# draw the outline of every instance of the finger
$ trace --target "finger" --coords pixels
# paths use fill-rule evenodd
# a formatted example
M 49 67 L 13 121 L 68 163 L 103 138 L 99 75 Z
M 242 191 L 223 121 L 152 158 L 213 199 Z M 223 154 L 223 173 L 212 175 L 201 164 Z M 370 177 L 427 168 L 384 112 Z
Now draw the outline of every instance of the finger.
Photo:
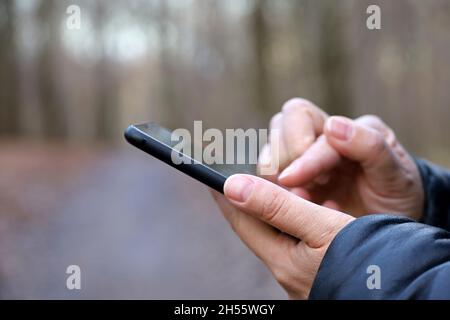
M 302 186 L 312 182 L 316 179 L 325 174 L 338 165 L 341 161 L 341 157 L 337 151 L 333 147 L 329 145 L 326 138 L 323 134 L 317 140 L 302 156 L 290 164 L 287 168 L 283 170 L 278 179 L 281 184 L 288 187 Z
M 258 166 L 266 167 L 270 166 L 271 160 L 270 150 L 270 146 L 269 143 L 266 143 L 261 150 L 258 160 Z
M 299 98 L 289 100 L 285 103 L 282 109 L 283 133 L 283 140 L 287 150 L 287 154 L 290 161 L 294 160 L 304 153 L 316 139 L 317 135 L 321 134 L 326 117 L 325 113 L 312 103 L 306 100 Z
M 270 164 L 273 168 L 274 164 L 280 170 L 285 167 L 288 163 L 289 159 L 286 146 L 282 138 L 283 134 L 283 117 L 282 113 L 278 113 L 271 119 L 270 128 L 269 142 L 271 162 Z
M 339 230 L 343 228 L 352 218 L 346 214 L 314 204 L 301 198 L 278 186 L 263 179 L 249 175 L 234 175 L 227 179 L 224 189 L 226 197 L 238 208 L 242 211 L 271 225 L 283 232 L 301 240 L 311 247 L 320 247 L 328 243 L 332 240 Z
M 263 261 L 269 264 L 275 258 L 279 256 L 279 252 L 288 246 L 292 245 L 293 246 L 297 243 L 293 238 L 282 234 L 274 228 L 252 216 L 241 212 L 235 207 L 221 194 L 215 191 L 212 192 L 212 193 L 224 216 L 230 224 L 232 228 L 244 243 Z
M 388 146 L 392 148 L 398 147 L 401 145 L 397 143 L 396 144 L 397 140 L 394 131 L 385 124 L 379 117 L 372 115 L 365 115 L 356 119 L 355 122 L 362 125 L 370 127 L 381 133 L 385 140 Z
M 383 134 L 383 135 L 386 139 L 389 138 L 395 137 L 394 133 L 393 132 L 379 117 L 372 115 L 365 115 L 356 119 L 355 122 L 359 123 L 360 124 L 368 126 L 374 129 Z
M 369 177 L 371 182 L 377 182 L 384 183 L 399 174 L 399 164 L 397 159 L 393 153 L 386 140 L 386 133 L 364 124 L 364 121 L 360 122 L 343 117 L 332 117 L 327 120 L 325 127 L 325 133 L 328 143 L 341 155 L 351 160 L 358 162 L 362 167 L 365 173 Z
M 300 158 L 295 161 L 281 173 L 278 179 L 280 183 L 288 187 L 303 185 L 312 181 L 336 167 L 342 160 L 340 154 L 353 160 L 352 153 L 359 153 L 361 149 L 354 145 L 348 146 L 348 148 L 337 148 L 330 144 L 326 136 L 321 136 L 313 146 Z M 395 139 L 395 134 L 378 118 L 374 116 L 364 116 L 354 121 L 360 125 L 372 128 L 378 132 L 373 134 L 378 135 L 380 139 L 386 138 L 388 145 L 392 144 Z M 365 147 L 364 141 L 360 144 Z M 371 152 L 371 147 L 366 148 Z M 326 128 L 331 120 L 328 120 Z M 364 134 L 362 140 L 366 139 Z
M 278 168 L 276 164 L 273 167 L 272 164 L 271 149 L 269 144 L 265 144 L 263 147 L 259 156 L 257 168 L 257 175 L 262 176 L 266 179 L 270 181 L 275 182 L 277 181 L 278 172 Z

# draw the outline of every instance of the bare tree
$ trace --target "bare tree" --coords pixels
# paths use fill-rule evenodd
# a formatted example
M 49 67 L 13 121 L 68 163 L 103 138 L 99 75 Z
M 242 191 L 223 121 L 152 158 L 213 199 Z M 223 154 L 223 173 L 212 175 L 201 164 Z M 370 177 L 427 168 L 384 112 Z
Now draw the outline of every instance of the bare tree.
M 113 141 L 117 132 L 117 126 L 119 122 L 118 107 L 118 88 L 119 90 L 118 80 L 114 71 L 114 66 L 106 52 L 105 41 L 105 28 L 107 21 L 107 9 L 112 5 L 108 2 L 104 1 L 97 1 L 94 9 L 96 37 L 101 56 L 95 68 L 96 86 L 96 106 L 94 116 L 96 120 L 95 124 L 98 139 L 104 141 Z
M 269 81 L 267 57 L 267 52 L 269 43 L 268 32 L 268 28 L 264 14 L 266 9 L 266 0 L 257 0 L 255 4 L 253 11 L 250 17 L 250 31 L 253 41 L 254 64 L 252 67 L 252 72 L 254 76 L 253 81 L 253 94 L 256 107 L 264 114 L 269 114 L 271 107 L 271 92 L 270 94 L 271 87 Z
M 349 69 L 348 53 L 346 47 L 344 29 L 344 21 L 342 15 L 343 3 L 332 0 L 324 0 L 320 2 L 319 30 L 319 42 L 317 50 L 319 57 L 319 71 L 321 75 L 323 89 L 323 105 L 330 113 L 337 114 L 347 115 L 351 114 L 351 96 L 348 83 L 350 74 Z
M 39 27 L 42 32 L 42 42 L 40 45 L 40 49 L 37 55 L 37 70 L 38 76 L 37 83 L 40 99 L 40 105 L 44 128 L 44 133 L 47 137 L 54 138 L 61 138 L 67 136 L 67 118 L 64 110 L 64 106 L 59 85 L 58 64 L 58 56 L 60 52 L 59 18 L 60 16 L 58 11 L 59 7 L 56 0 L 41 1 L 38 9 Z
M 170 9 L 169 4 L 164 0 L 160 0 L 158 3 L 158 16 L 157 20 L 158 40 L 158 44 L 159 50 L 158 54 L 159 66 L 158 74 L 159 78 L 159 92 L 164 124 L 170 127 L 174 127 L 179 125 L 179 114 L 181 110 L 181 101 L 178 97 L 176 75 L 176 67 L 172 52 L 169 43 L 169 30 L 171 22 Z
M 16 40 L 16 25 L 14 7 L 14 0 L 4 0 L 0 5 L 0 11 L 4 12 L 3 16 L 6 18 L 6 21 L 0 25 L 0 44 L 1 48 L 0 53 L 0 82 L 2 87 L 0 90 L 0 133 L 11 135 L 18 134 L 20 129 L 19 126 L 20 107 L 19 102 L 19 89 L 18 64 Z

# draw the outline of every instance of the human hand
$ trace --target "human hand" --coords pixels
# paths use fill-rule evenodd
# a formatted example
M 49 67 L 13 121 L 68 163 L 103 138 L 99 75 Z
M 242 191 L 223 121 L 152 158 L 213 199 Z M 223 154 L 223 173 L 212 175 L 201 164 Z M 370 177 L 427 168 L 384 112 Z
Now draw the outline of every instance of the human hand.
M 271 178 L 302 197 L 319 204 L 358 216 L 373 213 L 398 213 L 417 220 L 421 217 L 424 203 L 424 195 L 420 174 L 414 161 L 397 140 L 393 131 L 376 116 L 367 115 L 354 120 L 336 116 L 329 117 L 321 110 L 310 102 L 302 99 L 292 99 L 283 106 L 283 111 L 272 118 L 271 129 L 278 129 L 280 136 L 278 159 L 274 159 L 269 151 L 270 144 L 266 145 L 261 154 L 260 163 L 265 165 L 271 161 L 278 161 L 280 165 L 279 175 Z
M 225 196 L 214 191 L 213 194 L 222 212 L 231 225 L 233 229 L 245 244 L 265 263 L 276 279 L 284 288 L 292 299 L 307 299 L 318 269 L 328 247 L 338 232 L 355 218 L 335 210 L 317 205 L 301 198 L 286 190 L 266 180 L 251 175 L 235 175 L 227 179 L 224 189 Z

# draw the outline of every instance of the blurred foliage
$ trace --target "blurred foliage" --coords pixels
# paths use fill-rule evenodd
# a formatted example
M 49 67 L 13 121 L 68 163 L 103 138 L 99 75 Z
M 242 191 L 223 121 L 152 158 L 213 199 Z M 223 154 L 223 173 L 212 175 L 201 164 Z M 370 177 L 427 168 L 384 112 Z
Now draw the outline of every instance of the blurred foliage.
M 33 140 L 57 139 L 62 141 L 88 143 L 121 141 L 122 131 L 128 124 L 153 120 L 174 127 L 189 127 L 195 119 L 202 119 L 206 126 L 222 128 L 245 127 L 266 127 L 271 115 L 277 112 L 284 101 L 291 97 L 300 96 L 310 99 L 331 114 L 341 114 L 354 117 L 367 113 L 378 114 L 391 126 L 411 151 L 445 164 L 450 164 L 447 139 L 449 135 L 450 77 L 450 2 L 446 0 L 399 0 L 395 1 L 365 0 L 229 0 L 225 1 L 163 0 L 95 0 L 62 1 L 50 0 L 1 0 L 0 8 L 0 131 L 3 136 Z M 372 32 L 366 28 L 366 10 L 369 4 L 378 4 L 382 11 L 382 30 Z M 72 30 L 66 27 L 67 6 L 77 4 L 81 10 L 81 30 Z
M 450 81 L 450 1 L 443 0 L 68 0 L 0 0 L 0 168 L 0 244 L 0 297 L 9 298 L 223 298 L 285 298 L 284 294 L 264 267 L 231 232 L 201 184 L 138 151 L 116 148 L 114 144 L 123 143 L 122 132 L 130 124 L 153 120 L 171 127 L 191 127 L 194 120 L 204 120 L 204 128 L 266 127 L 271 116 L 279 111 L 284 101 L 296 95 L 310 99 L 329 113 L 356 117 L 367 113 L 379 115 L 391 126 L 410 151 L 450 167 L 449 131 Z M 83 267 L 83 290 L 76 293 L 66 290 L 64 269 L 73 262 Z M 382 11 L 382 30 L 371 31 L 366 28 L 367 6 L 378 4 Z M 67 28 L 67 7 L 77 4 L 81 11 L 81 29 Z

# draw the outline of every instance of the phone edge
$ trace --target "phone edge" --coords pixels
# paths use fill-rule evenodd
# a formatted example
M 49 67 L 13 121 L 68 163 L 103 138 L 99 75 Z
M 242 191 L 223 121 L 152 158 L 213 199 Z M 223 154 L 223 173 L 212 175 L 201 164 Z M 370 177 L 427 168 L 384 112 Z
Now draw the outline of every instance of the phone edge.
M 136 126 L 132 125 L 125 130 L 124 136 L 126 141 L 135 147 L 152 156 L 198 181 L 205 184 L 215 190 L 223 194 L 226 177 L 200 163 L 190 164 L 183 163 L 179 164 L 175 164 L 172 160 L 171 155 L 173 149 L 139 130 Z

